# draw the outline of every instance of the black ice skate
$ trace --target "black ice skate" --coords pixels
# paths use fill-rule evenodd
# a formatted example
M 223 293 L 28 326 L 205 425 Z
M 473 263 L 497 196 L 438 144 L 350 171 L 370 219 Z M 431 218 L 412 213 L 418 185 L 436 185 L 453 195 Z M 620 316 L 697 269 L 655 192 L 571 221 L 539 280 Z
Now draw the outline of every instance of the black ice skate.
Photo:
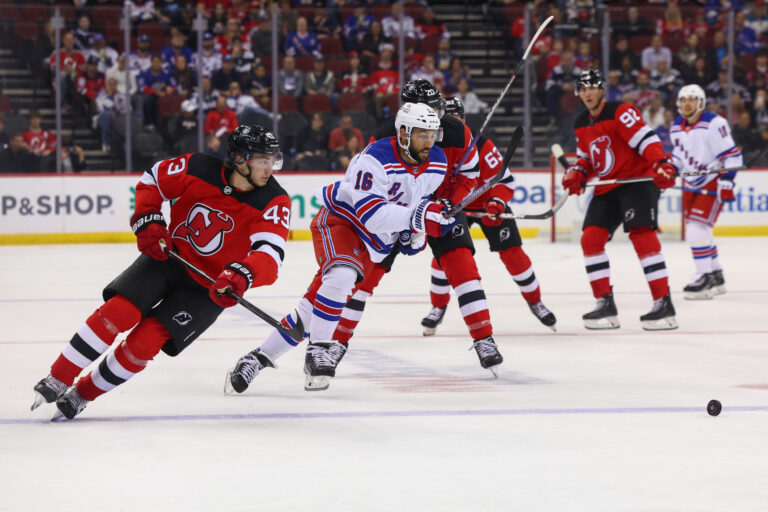
M 641 323 L 644 330 L 670 330 L 679 328 L 675 318 L 675 311 L 671 301 L 671 297 L 668 293 L 666 296 L 654 300 L 653 308 L 650 312 L 640 317 Z
M 55 401 L 64 394 L 68 386 L 50 375 L 42 379 L 34 386 L 35 396 L 31 409 L 34 410 L 44 403 L 51 403 Z
M 713 295 L 721 295 L 726 292 L 725 285 L 724 287 L 725 282 L 723 277 L 722 270 L 715 270 L 709 274 L 710 280 L 712 285 L 712 289 Z
M 343 351 L 339 351 L 334 345 L 341 345 L 336 342 L 322 342 L 314 343 L 310 342 L 307 347 L 304 370 L 306 376 L 304 389 L 307 391 L 317 391 L 326 390 L 330 384 L 330 379 L 334 377 L 337 362 L 341 359 L 346 351 L 346 346 Z
M 59 410 L 52 420 L 53 421 L 58 421 L 64 418 L 71 420 L 83 410 L 89 402 L 79 394 L 75 386 L 71 386 L 56 402 L 57 408 Z
M 498 378 L 498 366 L 503 362 L 503 358 L 499 351 L 497 346 L 492 336 L 489 336 L 485 338 L 474 340 L 472 347 L 471 346 L 470 351 L 473 347 L 476 351 L 482 367 L 491 371 L 495 378 Z
M 582 316 L 584 322 L 585 328 L 594 330 L 611 329 L 615 329 L 620 327 L 617 310 L 612 293 L 608 293 L 602 297 L 598 298 L 596 306 L 594 310 Z
M 437 326 L 442 322 L 447 306 L 441 308 L 433 307 L 427 315 L 422 319 L 421 324 L 423 327 L 423 336 L 428 336 L 435 335 Z
M 228 373 L 225 382 L 224 393 L 228 395 L 244 392 L 262 369 L 269 367 L 276 367 L 267 356 L 260 352 L 259 347 L 240 358 L 234 367 Z
M 541 301 L 535 304 L 528 303 L 529 307 L 531 311 L 537 318 L 541 323 L 556 332 L 557 331 L 555 326 L 556 322 L 556 317 Z
M 710 273 L 700 275 L 696 280 L 684 287 L 684 298 L 688 300 L 708 300 L 714 298 L 712 274 Z

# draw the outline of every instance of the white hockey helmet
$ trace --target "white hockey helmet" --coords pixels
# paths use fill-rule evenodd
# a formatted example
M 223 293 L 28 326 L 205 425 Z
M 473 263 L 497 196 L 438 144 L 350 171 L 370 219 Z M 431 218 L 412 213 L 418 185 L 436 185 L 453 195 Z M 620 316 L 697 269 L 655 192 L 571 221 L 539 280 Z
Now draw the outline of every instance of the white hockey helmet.
M 433 108 L 425 104 L 415 103 L 404 103 L 397 112 L 395 119 L 395 127 L 397 134 L 398 145 L 407 152 L 409 151 L 411 139 L 411 135 L 413 128 L 419 128 L 427 130 L 435 131 L 436 137 L 440 129 L 440 118 Z M 400 140 L 400 127 L 405 128 L 405 133 L 406 141 L 404 146 Z
M 694 97 L 699 101 L 694 115 L 704 110 L 706 106 L 706 97 L 705 92 L 698 84 L 690 84 L 682 87 L 678 92 L 676 105 L 679 113 L 682 115 L 681 109 L 682 99 L 688 97 Z

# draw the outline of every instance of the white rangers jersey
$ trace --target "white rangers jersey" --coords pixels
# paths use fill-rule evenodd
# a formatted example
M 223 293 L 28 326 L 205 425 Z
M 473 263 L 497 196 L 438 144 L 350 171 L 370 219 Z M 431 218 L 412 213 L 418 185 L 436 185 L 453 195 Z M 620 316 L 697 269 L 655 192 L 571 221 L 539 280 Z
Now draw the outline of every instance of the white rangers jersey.
M 332 213 L 349 221 L 367 246 L 372 261 L 379 262 L 391 252 L 400 232 L 409 229 L 412 213 L 420 201 L 429 197 L 443 181 L 447 170 L 446 154 L 438 146 L 433 146 L 426 162 L 418 166 L 407 164 L 400 158 L 395 137 L 388 137 L 372 143 L 352 159 L 342 180 L 322 188 L 322 197 L 325 205 Z
M 743 165 L 743 159 L 740 150 L 734 143 L 727 121 L 722 117 L 711 112 L 703 112 L 697 122 L 689 125 L 681 115 L 676 118 L 670 130 L 670 136 L 673 146 L 674 163 L 678 166 L 680 173 L 698 171 L 739 167 Z M 717 174 L 713 173 L 699 176 L 684 177 L 687 186 L 694 188 L 701 188 L 720 177 L 732 178 L 736 173 Z

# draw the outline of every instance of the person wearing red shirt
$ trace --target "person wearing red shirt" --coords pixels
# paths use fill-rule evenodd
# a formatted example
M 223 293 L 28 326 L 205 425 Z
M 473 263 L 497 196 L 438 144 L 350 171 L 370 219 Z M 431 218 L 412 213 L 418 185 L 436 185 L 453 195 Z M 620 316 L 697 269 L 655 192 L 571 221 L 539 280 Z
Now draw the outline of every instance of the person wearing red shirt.
M 370 81 L 374 91 L 374 100 L 377 117 L 382 118 L 384 105 L 390 96 L 399 94 L 399 74 L 396 66 L 392 59 L 394 48 L 391 44 L 387 43 L 382 45 L 378 67 L 370 74 Z
M 349 69 L 340 76 L 339 88 L 341 93 L 354 93 L 363 94 L 367 92 L 371 89 L 371 84 L 368 75 L 361 66 L 361 61 L 358 52 L 353 50 L 349 52 Z
M 75 50 L 75 43 L 76 39 L 72 33 L 68 32 L 62 36 L 62 47 L 59 54 L 59 68 L 61 71 L 60 86 L 62 100 L 67 101 L 72 87 L 78 76 L 86 67 L 86 61 L 82 53 Z M 49 65 L 55 82 L 56 64 L 56 55 L 55 50 L 49 58 Z
M 209 112 L 206 118 L 204 126 L 204 130 L 206 134 L 212 134 L 218 137 L 225 135 L 233 131 L 238 125 L 238 120 L 235 112 L 227 107 L 227 98 L 222 95 L 217 98 L 216 108 Z
M 76 87 L 81 96 L 87 99 L 87 102 L 90 108 L 101 90 L 105 87 L 105 78 L 103 74 L 98 71 L 98 67 L 99 61 L 98 57 L 90 56 L 85 71 L 77 78 Z
M 353 126 L 353 122 L 351 116 L 345 115 L 341 118 L 339 127 L 333 129 L 330 133 L 328 146 L 331 151 L 341 151 L 346 147 L 347 139 L 344 134 L 349 129 L 357 139 L 358 143 L 357 151 L 362 150 L 364 141 L 362 133 L 359 129 Z
M 54 152 L 56 148 L 56 137 L 51 131 L 41 129 L 41 114 L 36 110 L 29 111 L 29 129 L 23 135 L 24 140 L 27 144 L 32 152 L 37 155 L 43 157 L 47 156 Z

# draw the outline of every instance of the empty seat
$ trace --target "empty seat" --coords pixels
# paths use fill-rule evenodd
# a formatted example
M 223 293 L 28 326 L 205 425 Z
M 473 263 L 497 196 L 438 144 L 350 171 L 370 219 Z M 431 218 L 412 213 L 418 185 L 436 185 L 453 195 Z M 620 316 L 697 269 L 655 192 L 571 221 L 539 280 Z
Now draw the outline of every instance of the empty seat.
M 345 93 L 338 96 L 337 109 L 339 113 L 343 114 L 349 112 L 367 112 L 365 99 L 361 94 L 353 93 Z
M 330 99 L 328 96 L 321 94 L 316 94 L 312 95 L 308 95 L 304 98 L 303 105 L 303 110 L 305 114 L 317 112 L 332 112 L 332 108 Z
M 157 109 L 158 123 L 163 123 L 164 118 L 168 115 L 181 113 L 181 104 L 186 98 L 181 95 L 173 94 L 171 95 L 166 95 L 158 97 L 157 102 Z
M 344 48 L 342 42 L 339 38 L 333 37 L 329 37 L 321 40 L 321 50 L 324 56 L 339 55 L 344 55 Z
M 299 112 L 297 99 L 293 95 L 287 94 L 279 94 L 278 99 L 278 109 L 281 113 L 294 112 Z
M 46 21 L 51 17 L 51 13 L 47 5 L 40 3 L 26 3 L 21 6 L 21 14 L 23 19 L 27 21 L 42 22 Z

